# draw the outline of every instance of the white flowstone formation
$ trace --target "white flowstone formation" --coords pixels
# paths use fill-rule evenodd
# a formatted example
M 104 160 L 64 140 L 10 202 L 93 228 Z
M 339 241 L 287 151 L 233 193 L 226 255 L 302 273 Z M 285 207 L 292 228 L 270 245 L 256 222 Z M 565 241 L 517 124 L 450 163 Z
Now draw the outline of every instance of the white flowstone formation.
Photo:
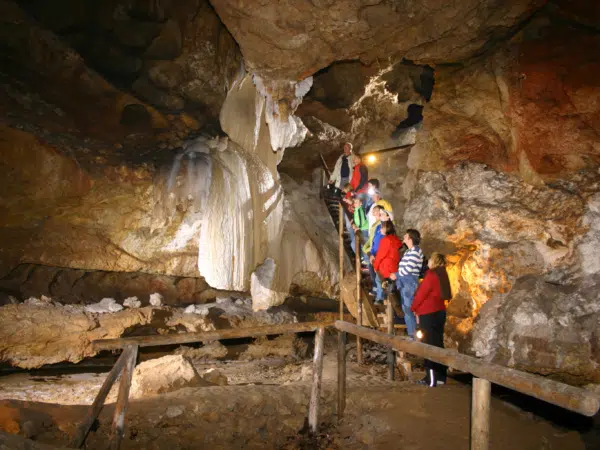
M 162 302 L 163 298 L 161 294 L 159 293 L 154 293 L 150 295 L 149 301 L 150 305 L 155 306 L 155 307 L 162 306 Z
M 123 302 L 123 306 L 130 308 L 137 308 L 141 307 L 141 303 L 136 296 L 132 296 L 134 297 L 129 297 L 124 300 Z
M 257 97 L 255 113 L 257 122 L 254 128 L 254 142 L 258 142 L 258 131 L 260 127 L 259 123 L 264 106 L 265 109 L 265 118 L 269 129 L 271 146 L 274 151 L 282 151 L 286 148 L 296 146 L 303 142 L 308 130 L 300 119 L 293 114 L 312 86 L 313 78 L 308 77 L 298 82 L 284 81 L 270 81 L 266 84 L 258 74 L 253 75 L 253 81 L 260 96 Z M 283 99 L 274 99 L 275 94 L 290 94 L 291 100 Z
M 115 299 L 111 298 L 103 298 L 101 301 L 95 304 L 85 306 L 85 311 L 92 313 L 101 314 L 121 311 L 123 308 L 123 306 L 117 303 Z

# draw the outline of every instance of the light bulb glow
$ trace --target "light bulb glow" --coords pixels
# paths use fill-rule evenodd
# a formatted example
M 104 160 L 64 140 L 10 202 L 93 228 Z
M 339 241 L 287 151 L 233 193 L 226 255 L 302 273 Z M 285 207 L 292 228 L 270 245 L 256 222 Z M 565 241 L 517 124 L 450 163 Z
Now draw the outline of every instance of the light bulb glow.
M 422 340 L 424 336 L 424 334 L 422 330 L 420 329 L 419 328 L 416 332 L 416 337 L 418 340 Z
M 372 164 L 376 162 L 377 161 L 377 157 L 374 155 L 372 154 L 367 156 L 367 162 L 370 164 Z

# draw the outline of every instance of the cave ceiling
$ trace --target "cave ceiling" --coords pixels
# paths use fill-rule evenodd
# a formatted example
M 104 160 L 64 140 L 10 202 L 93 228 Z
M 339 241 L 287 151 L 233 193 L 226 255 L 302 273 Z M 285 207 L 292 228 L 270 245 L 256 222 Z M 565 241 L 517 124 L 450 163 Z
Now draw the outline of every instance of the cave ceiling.
M 506 37 L 514 26 L 519 24 L 547 1 L 540 0 L 464 0 L 443 3 L 437 0 L 409 1 L 354 0 L 270 1 L 247 2 L 240 0 L 212 0 L 215 9 L 239 44 L 248 66 L 253 71 L 271 79 L 302 79 L 336 61 L 358 59 L 368 65 L 379 59 L 402 57 L 424 64 L 456 62 L 462 61 L 478 53 L 489 43 Z
M 1 24 L 0 62 L 1 118 L 6 125 L 27 131 L 58 148 L 71 150 L 92 163 L 126 159 L 132 161 L 163 157 L 181 146 L 184 140 L 200 133 L 219 133 L 219 112 L 230 87 L 246 71 L 260 75 L 263 79 L 296 81 L 313 75 L 313 86 L 296 112 L 308 128 L 307 140 L 298 148 L 288 148 L 281 167 L 284 171 L 308 174 L 317 164 L 319 151 L 330 159 L 344 141 L 353 141 L 363 150 L 382 148 L 401 122 L 407 119 L 409 105 L 423 106 L 429 101 L 435 67 L 464 63 L 507 40 L 548 2 L 543 0 L 384 1 L 314 0 L 310 1 L 172 0 L 109 0 L 101 2 L 68 0 L 0 0 Z M 569 19 L 594 23 L 590 18 L 600 16 L 598 8 L 582 2 L 554 1 L 551 6 Z

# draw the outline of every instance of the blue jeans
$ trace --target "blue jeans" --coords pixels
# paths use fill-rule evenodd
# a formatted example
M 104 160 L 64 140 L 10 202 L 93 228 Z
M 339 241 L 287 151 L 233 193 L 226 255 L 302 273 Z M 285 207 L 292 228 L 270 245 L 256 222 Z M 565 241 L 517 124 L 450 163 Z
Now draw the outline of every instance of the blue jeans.
M 376 290 L 377 288 L 376 295 L 376 301 L 383 301 L 384 299 L 384 295 L 382 283 L 383 281 L 380 275 L 376 273 Z
M 345 222 L 345 226 L 351 243 L 351 247 L 354 252 L 356 253 L 355 244 L 355 233 L 352 227 L 352 222 L 345 213 L 344 216 Z
M 371 279 L 374 286 L 376 285 L 377 281 L 377 275 L 372 264 L 371 265 L 370 261 L 368 266 Z
M 416 319 L 411 309 L 412 304 L 418 285 L 418 277 L 408 276 L 400 277 L 398 273 L 396 273 L 396 286 L 401 295 L 402 309 L 404 313 L 404 317 L 407 328 L 407 333 L 409 337 L 414 338 L 416 327 Z

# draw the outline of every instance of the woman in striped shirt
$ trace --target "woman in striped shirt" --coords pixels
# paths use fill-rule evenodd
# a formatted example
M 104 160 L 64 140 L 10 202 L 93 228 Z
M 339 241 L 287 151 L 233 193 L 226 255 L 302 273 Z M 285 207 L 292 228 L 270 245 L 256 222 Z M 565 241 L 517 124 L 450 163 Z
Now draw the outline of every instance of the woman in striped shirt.
M 414 229 L 408 229 L 403 238 L 403 242 L 407 245 L 408 249 L 404 254 L 398 267 L 398 273 L 390 275 L 391 279 L 396 281 L 396 285 L 401 296 L 402 308 L 409 338 L 414 339 L 416 328 L 416 319 L 411 309 L 412 304 L 416 290 L 418 286 L 418 279 L 423 263 L 423 254 L 419 246 L 421 237 L 419 232 Z

